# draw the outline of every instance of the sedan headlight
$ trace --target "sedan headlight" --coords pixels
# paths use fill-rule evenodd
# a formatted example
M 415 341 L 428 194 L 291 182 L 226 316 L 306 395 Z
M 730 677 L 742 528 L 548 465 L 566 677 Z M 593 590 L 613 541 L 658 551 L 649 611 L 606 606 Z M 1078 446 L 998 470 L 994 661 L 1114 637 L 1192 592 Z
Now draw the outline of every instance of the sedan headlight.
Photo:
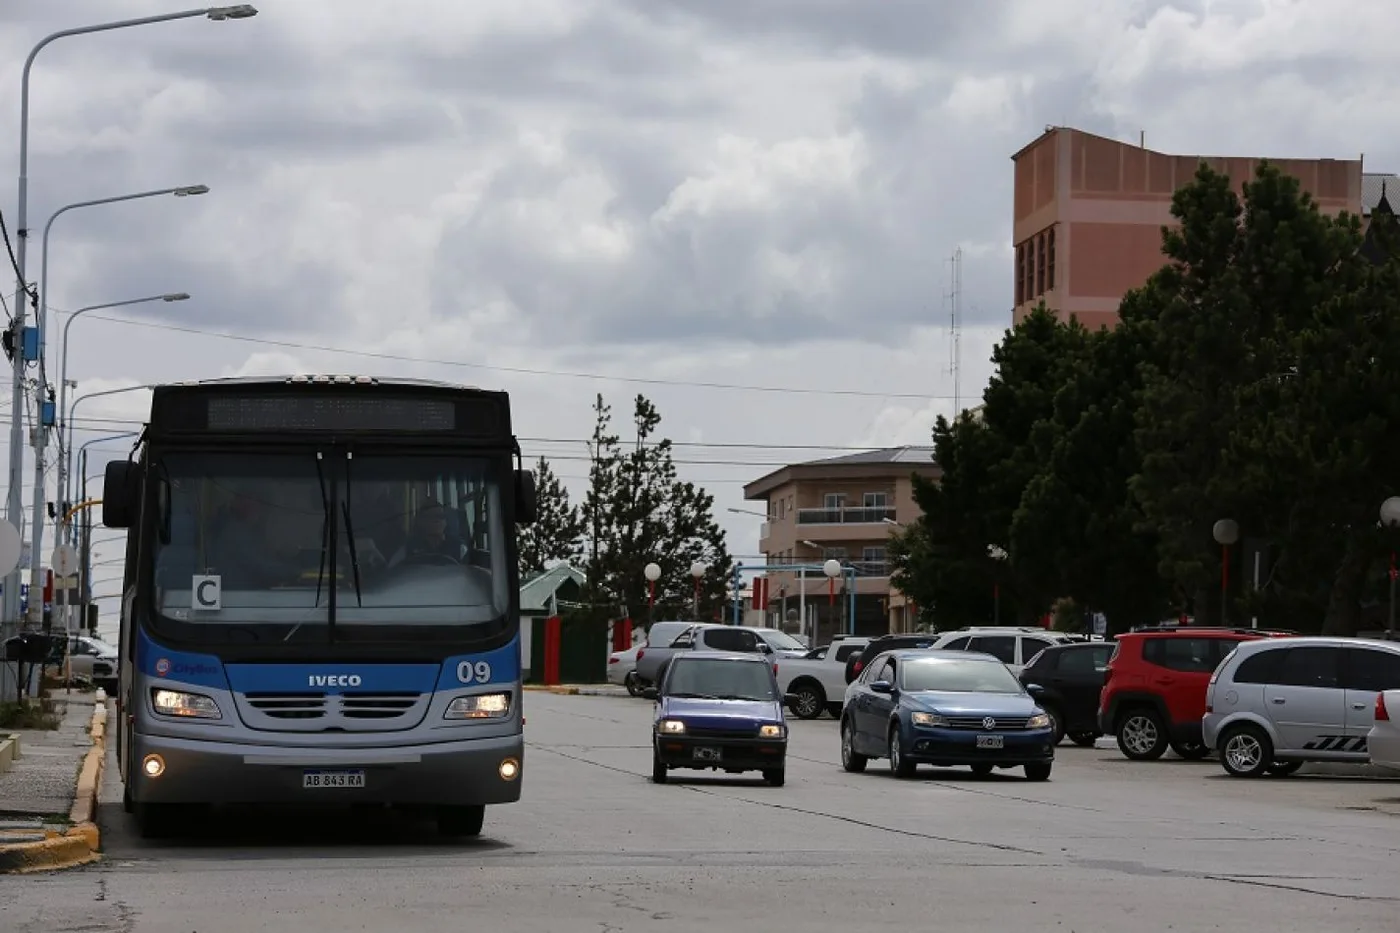
M 445 710 L 444 718 L 451 720 L 499 719 L 507 716 L 510 710 L 511 694 L 507 692 L 471 695 L 454 698 Z
M 1051 723 L 1049 716 L 1043 713 L 1038 713 L 1031 716 L 1027 722 L 1027 729 L 1033 729 L 1048 728 Z
M 664 734 L 682 734 L 686 732 L 686 727 L 684 722 L 674 719 L 663 719 L 658 722 L 657 727 L 657 731 Z
M 936 713 L 924 712 L 915 712 L 911 714 L 911 719 L 914 725 L 918 726 L 935 727 L 943 727 L 948 725 L 946 718 Z
M 781 738 L 785 736 L 786 732 L 786 727 L 782 724 L 770 724 L 761 725 L 759 731 L 759 736 L 763 738 Z
M 165 689 L 152 689 L 152 702 L 155 709 L 160 714 L 174 717 L 218 720 L 222 718 L 220 710 L 213 698 L 201 694 Z

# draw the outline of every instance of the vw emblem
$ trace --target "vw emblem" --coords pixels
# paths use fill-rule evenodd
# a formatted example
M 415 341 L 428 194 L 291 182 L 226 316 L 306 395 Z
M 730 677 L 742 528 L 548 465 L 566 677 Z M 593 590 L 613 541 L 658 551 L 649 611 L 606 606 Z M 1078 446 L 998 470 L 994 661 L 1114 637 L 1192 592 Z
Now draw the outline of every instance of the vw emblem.
M 994 718 L 989 716 L 982 720 L 982 725 L 987 729 L 991 729 L 995 727 L 996 721 Z

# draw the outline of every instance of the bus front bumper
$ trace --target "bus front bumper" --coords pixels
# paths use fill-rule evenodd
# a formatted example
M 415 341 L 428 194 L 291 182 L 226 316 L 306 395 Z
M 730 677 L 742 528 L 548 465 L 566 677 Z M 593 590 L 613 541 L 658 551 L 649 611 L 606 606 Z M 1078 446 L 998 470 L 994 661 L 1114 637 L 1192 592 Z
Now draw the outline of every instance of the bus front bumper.
M 133 733 L 127 781 L 132 801 L 151 803 L 262 804 L 277 803 L 303 805 L 357 803 L 441 806 L 508 804 L 520 799 L 523 776 L 523 739 L 521 735 L 373 749 L 291 748 L 191 740 Z

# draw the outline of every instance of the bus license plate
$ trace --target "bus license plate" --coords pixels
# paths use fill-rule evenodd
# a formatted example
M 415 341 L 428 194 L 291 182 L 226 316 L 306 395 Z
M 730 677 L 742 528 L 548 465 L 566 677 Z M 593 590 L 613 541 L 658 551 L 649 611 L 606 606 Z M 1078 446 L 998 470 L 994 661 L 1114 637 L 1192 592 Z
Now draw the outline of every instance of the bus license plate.
M 304 771 L 303 782 L 304 789 L 319 788 L 365 788 L 365 773 L 362 769 L 351 771 Z
M 980 749 L 1002 749 L 1004 746 L 1004 737 L 1000 735 L 978 735 L 976 738 L 976 747 Z
M 695 760 L 708 761 L 718 761 L 721 757 L 721 749 L 714 747 L 698 747 L 693 750 L 693 757 Z

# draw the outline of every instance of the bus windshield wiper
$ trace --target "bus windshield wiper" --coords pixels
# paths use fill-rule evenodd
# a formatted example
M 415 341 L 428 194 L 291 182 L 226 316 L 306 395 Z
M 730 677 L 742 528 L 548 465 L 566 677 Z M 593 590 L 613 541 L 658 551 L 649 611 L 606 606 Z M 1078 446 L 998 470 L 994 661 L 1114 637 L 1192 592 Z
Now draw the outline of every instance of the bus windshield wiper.
M 315 461 L 323 508 L 322 548 L 318 568 L 316 591 L 313 607 L 319 606 L 322 586 L 326 576 L 328 556 L 330 561 L 330 573 L 334 578 L 335 566 L 333 548 L 334 529 L 332 520 L 333 514 L 322 461 L 322 454 L 318 451 L 315 456 Z M 333 625 L 335 594 L 334 580 L 332 580 L 328 602 L 328 628 Z M 288 633 L 283 640 L 285 642 L 290 640 L 304 623 L 298 622 Z
M 350 464 L 354 453 L 347 451 L 346 456 L 345 479 L 345 490 L 342 500 L 342 505 L 348 549 L 352 568 L 352 574 L 358 606 L 363 607 L 360 569 L 351 514 L 351 492 L 352 482 L 350 474 Z

